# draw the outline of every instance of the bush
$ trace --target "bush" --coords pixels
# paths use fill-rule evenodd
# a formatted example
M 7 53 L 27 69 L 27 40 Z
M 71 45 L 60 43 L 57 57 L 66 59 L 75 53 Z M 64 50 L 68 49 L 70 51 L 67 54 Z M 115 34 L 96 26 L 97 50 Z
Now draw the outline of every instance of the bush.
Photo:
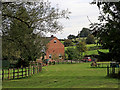
M 88 35 L 87 40 L 86 38 L 86 43 L 89 44 L 95 44 L 95 40 L 93 35 Z
M 10 62 L 7 60 L 2 60 L 2 68 L 9 68 L 10 66 Z
M 27 67 L 29 66 L 29 61 L 27 60 L 23 60 L 19 59 L 16 65 L 16 67 L 20 67 L 18 68 L 22 67 L 20 66 Z
M 73 45 L 72 40 L 67 39 L 67 40 L 64 41 L 64 45 L 65 47 L 72 46 Z

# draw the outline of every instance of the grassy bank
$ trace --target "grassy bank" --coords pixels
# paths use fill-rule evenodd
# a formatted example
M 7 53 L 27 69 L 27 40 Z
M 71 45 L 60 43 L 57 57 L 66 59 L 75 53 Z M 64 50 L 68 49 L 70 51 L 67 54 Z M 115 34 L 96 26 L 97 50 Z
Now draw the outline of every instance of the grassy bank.
M 98 51 L 96 50 L 90 50 L 92 51 L 87 51 L 83 54 L 86 55 L 98 55 Z M 97 49 L 101 52 L 108 53 L 110 51 L 107 49 Z
M 88 52 L 87 50 L 84 54 L 83 52 L 83 55 L 98 55 L 98 50 L 105 53 L 108 53 L 110 51 L 107 49 L 98 49 L 99 45 L 100 46 L 102 45 L 92 44 L 87 44 L 86 46 L 88 50 Z M 75 48 L 75 46 L 68 46 L 70 47 L 65 47 L 65 50 L 67 50 L 67 48 Z M 93 51 L 92 49 L 93 47 Z M 91 50 L 90 51 L 90 49 L 91 49 Z M 95 49 L 95 50 L 94 51 L 94 49 Z

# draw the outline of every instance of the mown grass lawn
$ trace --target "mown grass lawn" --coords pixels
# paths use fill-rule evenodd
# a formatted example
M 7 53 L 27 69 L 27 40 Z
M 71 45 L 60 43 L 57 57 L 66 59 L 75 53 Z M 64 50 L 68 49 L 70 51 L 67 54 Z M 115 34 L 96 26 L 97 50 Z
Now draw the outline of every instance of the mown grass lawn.
M 21 79 L 11 80 L 7 80 L 3 81 L 3 88 L 118 88 L 118 80 L 116 79 L 106 77 L 107 71 L 106 73 L 106 68 L 92 68 L 90 67 L 90 63 L 82 63 L 80 64 L 63 64 L 47 66 L 43 67 L 43 68 L 42 72 L 39 73 L 27 78 Z
M 83 54 L 86 55 L 98 55 L 98 51 L 96 50 L 90 50 L 92 51 L 87 51 Z M 101 52 L 108 53 L 110 51 L 107 49 L 97 49 Z

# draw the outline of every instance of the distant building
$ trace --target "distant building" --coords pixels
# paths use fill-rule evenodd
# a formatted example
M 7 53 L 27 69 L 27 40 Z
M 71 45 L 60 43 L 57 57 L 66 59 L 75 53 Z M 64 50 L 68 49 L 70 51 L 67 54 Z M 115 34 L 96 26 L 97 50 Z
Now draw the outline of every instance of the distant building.
M 45 37 L 47 42 L 48 42 L 46 46 L 46 51 L 45 49 L 43 50 L 45 54 L 44 59 L 46 59 L 50 61 L 54 60 L 59 61 L 60 61 L 64 60 L 65 52 L 64 46 L 57 38 L 52 35 L 51 37 Z M 42 60 L 42 57 L 41 58 Z M 38 61 L 39 61 L 39 60 L 38 59 Z
M 45 46 L 47 47 L 46 52 L 46 59 L 59 60 L 63 60 L 64 58 L 65 53 L 64 46 L 57 38 L 52 35 L 51 37 L 47 37 L 47 40 L 49 40 L 48 44 Z

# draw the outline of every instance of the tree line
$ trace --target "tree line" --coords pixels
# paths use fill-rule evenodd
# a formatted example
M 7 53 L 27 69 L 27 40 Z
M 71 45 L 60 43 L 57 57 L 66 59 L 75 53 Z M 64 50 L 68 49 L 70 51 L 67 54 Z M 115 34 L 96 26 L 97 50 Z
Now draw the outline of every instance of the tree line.
M 100 12 L 100 17 L 99 15 L 98 20 L 101 22 L 97 23 L 92 23 L 90 24 L 90 28 L 91 28 L 94 35 L 98 37 L 100 42 L 101 42 L 101 45 L 105 48 L 109 49 L 109 53 L 105 54 L 106 53 L 98 52 L 100 53 L 102 57 L 101 59 L 103 59 L 115 61 L 120 62 L 120 56 L 119 58 L 120 52 L 120 6 L 119 8 L 120 4 L 120 1 L 116 2 L 102 2 L 102 0 L 101 0 L 97 2 L 93 2 L 90 4 L 95 4 L 97 5 Z
M 99 10 L 100 14 L 98 18 L 98 20 L 101 22 L 97 23 L 92 23 L 91 21 L 90 28 L 90 29 L 93 35 L 98 38 L 98 44 L 99 42 L 102 46 L 104 48 L 109 50 L 109 53 L 105 53 L 98 51 L 99 55 L 100 53 L 101 60 L 103 60 L 107 61 L 107 60 L 111 61 L 115 61 L 120 62 L 120 56 L 119 58 L 120 52 L 120 24 L 119 26 L 120 22 L 120 1 L 116 2 L 104 2 L 101 0 L 97 1 L 94 1 L 90 4 L 94 4 L 97 5 L 97 6 Z M 77 37 L 73 35 L 69 35 L 68 38 L 70 39 L 74 39 Z M 86 36 L 81 34 L 83 33 L 80 33 L 80 34 L 76 36 L 79 37 L 83 37 Z
M 83 28 L 80 33 L 79 32 L 77 36 L 73 35 L 71 35 L 71 34 L 66 37 L 68 38 L 61 41 L 64 41 L 64 45 L 65 47 L 72 46 L 80 42 L 81 41 L 86 43 L 87 44 L 95 44 L 96 42 L 95 43 L 95 38 L 90 29 L 86 28 Z

